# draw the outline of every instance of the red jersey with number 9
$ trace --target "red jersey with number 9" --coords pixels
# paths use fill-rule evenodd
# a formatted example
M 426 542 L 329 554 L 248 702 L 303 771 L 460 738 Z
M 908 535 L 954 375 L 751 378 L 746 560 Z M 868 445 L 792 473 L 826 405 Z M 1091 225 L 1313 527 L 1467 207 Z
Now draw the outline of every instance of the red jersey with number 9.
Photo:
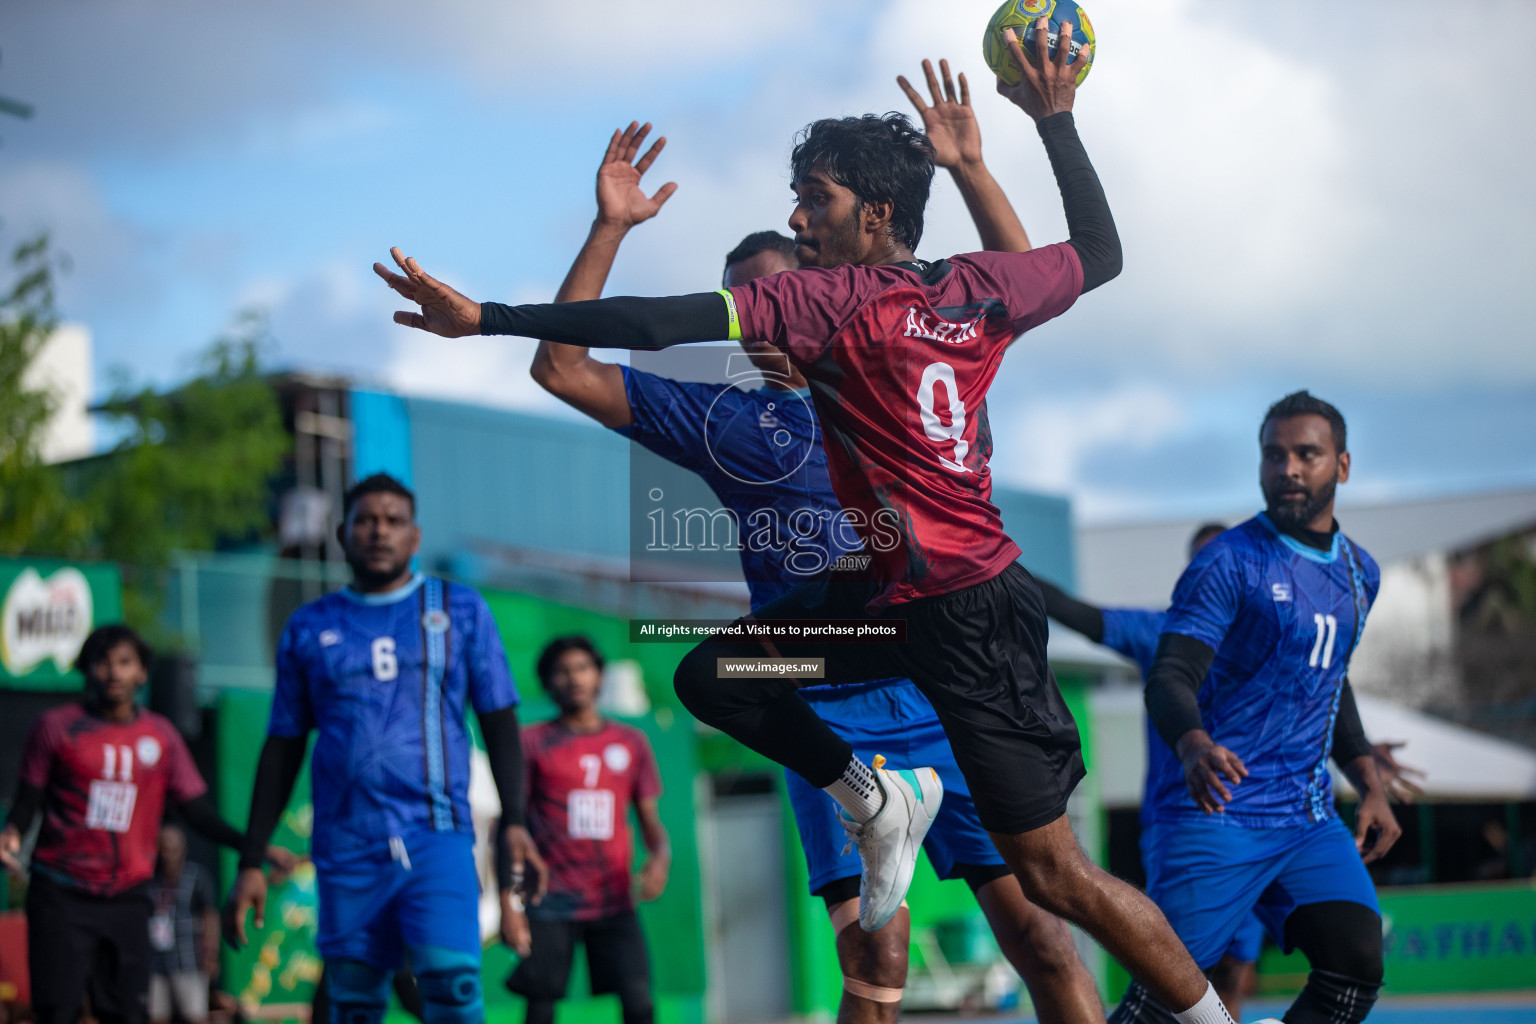
M 168 719 L 141 708 L 130 722 L 109 722 L 77 703 L 46 710 L 35 723 L 26 742 L 19 779 L 44 791 L 42 824 L 32 858 L 32 866 L 73 887 L 95 895 L 113 896 L 148 881 L 153 876 L 160 829 L 167 799 L 180 803 L 200 797 L 207 789 L 185 743 Z
M 608 917 L 633 909 L 631 874 L 634 852 L 629 824 L 629 811 L 635 802 L 660 796 L 662 788 L 653 753 L 643 733 L 630 726 L 606 720 L 595 733 L 575 733 L 554 721 L 534 725 L 522 731 L 528 782 L 527 818 L 529 830 L 550 871 L 548 892 L 540 904 L 527 908 L 531 917 L 584 921 Z
M 832 485 L 850 525 L 861 534 L 881 589 L 869 610 L 962 589 L 995 577 L 1020 555 L 992 502 L 989 463 L 992 446 L 985 399 L 1008 345 L 1022 333 L 1067 311 L 1082 290 L 1081 266 L 1074 248 L 1063 242 L 1024 253 L 979 252 L 935 263 L 811 268 L 777 274 L 729 290 L 743 338 L 769 341 L 785 351 L 808 379 L 822 427 Z

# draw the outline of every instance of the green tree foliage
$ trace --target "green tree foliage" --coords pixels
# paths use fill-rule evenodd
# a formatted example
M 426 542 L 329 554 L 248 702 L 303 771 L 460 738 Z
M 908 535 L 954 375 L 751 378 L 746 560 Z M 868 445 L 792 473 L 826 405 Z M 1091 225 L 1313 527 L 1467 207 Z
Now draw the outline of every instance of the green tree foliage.
M 100 410 L 126 428 L 101 478 L 91 487 L 90 501 L 97 514 L 95 536 L 101 552 L 114 560 L 151 568 L 165 566 L 173 549 L 209 550 L 223 540 L 240 540 L 262 531 L 271 521 L 270 481 L 278 471 L 289 444 L 276 394 L 262 375 L 258 361 L 266 326 L 260 315 L 246 313 L 228 336 L 218 340 L 200 357 L 199 374 L 171 392 L 121 388 Z
M 195 377 L 167 392 L 123 382 L 100 408 L 120 439 L 110 452 L 71 466 L 44 466 L 38 457 L 42 434 L 55 403 L 52 395 L 24 388 L 23 375 L 57 320 L 53 305 L 52 269 L 45 237 L 21 247 L 16 258 L 19 279 L 0 309 L 0 554 L 51 555 L 118 562 L 125 569 L 125 613 L 133 625 L 156 634 L 163 574 L 176 550 L 210 550 L 222 542 L 255 539 L 271 525 L 271 486 L 290 444 L 276 393 L 262 374 L 259 357 L 267 339 L 265 319 L 257 313 L 242 314 L 227 335 L 215 341 L 199 358 Z
M 50 390 L 30 386 L 25 375 L 57 323 L 53 286 L 53 266 L 46 234 L 19 245 L 13 255 L 16 281 L 0 301 L 0 555 L 46 552 L 72 556 L 80 554 L 88 544 L 88 513 L 67 499 L 57 475 L 41 464 L 40 451 L 48 422 L 58 402 Z

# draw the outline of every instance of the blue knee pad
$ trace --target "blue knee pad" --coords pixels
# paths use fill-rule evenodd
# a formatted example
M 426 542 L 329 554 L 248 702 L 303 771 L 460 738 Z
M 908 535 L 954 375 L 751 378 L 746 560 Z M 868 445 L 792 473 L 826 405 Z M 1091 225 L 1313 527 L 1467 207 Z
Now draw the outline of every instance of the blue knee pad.
M 358 960 L 341 959 L 329 962 L 326 967 L 326 978 L 330 999 L 330 1024 L 380 1024 L 388 1007 L 390 972 Z
M 481 961 L 478 954 L 442 947 L 418 947 L 411 950 L 411 959 L 423 1005 L 423 1014 L 426 1024 L 479 1024 L 485 1016 L 481 978 Z

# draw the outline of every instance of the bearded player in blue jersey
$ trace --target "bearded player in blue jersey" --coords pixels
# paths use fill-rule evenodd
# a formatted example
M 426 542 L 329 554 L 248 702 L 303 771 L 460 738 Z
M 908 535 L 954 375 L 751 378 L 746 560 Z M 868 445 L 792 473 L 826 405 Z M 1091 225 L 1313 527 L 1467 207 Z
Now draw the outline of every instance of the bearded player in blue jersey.
M 354 578 L 349 586 L 302 607 L 288 619 L 277 655 L 277 677 L 268 735 L 259 760 L 241 869 L 226 912 L 226 934 L 237 948 L 244 943 L 247 910 L 263 925 L 266 887 L 256 850 L 264 848 L 290 797 L 312 730 L 317 732 L 312 771 L 314 819 L 312 846 L 319 899 L 318 949 L 325 960 L 332 1022 L 376 1024 L 386 1013 L 391 976 L 409 954 L 427 1024 L 474 1024 L 485 1019 L 480 975 L 479 888 L 468 794 L 471 749 L 465 705 L 476 712 L 507 827 L 499 838 L 508 844 L 515 877 L 528 870 L 542 883 L 544 867 L 523 824 L 524 770 L 516 707 L 519 700 L 494 621 L 484 601 L 472 589 L 413 571 L 421 536 L 412 492 L 382 473 L 362 480 L 346 494 L 338 536 Z
M 585 348 L 541 342 L 532 374 L 549 392 L 662 457 L 700 475 L 741 524 L 741 561 L 754 610 L 863 547 L 851 529 L 792 534 L 793 544 L 753 544 L 754 524 L 773 523 L 786 534 L 799 522 L 835 524 L 842 509 L 833 493 L 805 381 L 774 346 L 756 342 L 747 351 L 766 386 L 753 391 L 664 377 L 592 359 Z M 1045 1023 L 1102 1021 L 1103 1014 L 1091 976 L 1078 958 L 1065 924 L 1029 902 L 981 825 L 933 707 L 909 680 L 891 679 L 834 687 L 808 687 L 799 692 L 866 760 L 882 754 L 893 767 L 935 766 L 944 784 L 944 800 L 923 844 L 938 875 L 968 882 L 1002 947 L 1029 987 L 1038 1016 Z M 812 893 L 823 898 L 834 926 L 845 988 L 838 1019 L 842 1022 L 894 1022 L 906 976 L 910 921 L 905 909 L 872 934 L 857 927 L 860 857 L 849 847 L 833 798 L 786 769 L 786 781 L 807 859 Z M 1014 211 L 981 160 L 979 134 L 961 75 L 959 92 L 941 61 L 942 89 L 930 63 L 924 62 L 932 106 L 903 79 L 897 80 L 921 113 L 939 165 L 949 167 L 988 249 L 1026 252 L 1030 243 Z M 669 183 L 647 198 L 639 182 L 666 142 L 661 139 L 636 162 L 649 127 L 634 124 L 613 136 L 597 177 L 598 217 L 556 300 L 597 299 L 620 243 L 631 227 L 653 217 L 676 188 Z M 726 257 L 725 282 L 729 287 L 795 267 L 794 242 L 772 231 L 750 235 Z
M 1048 582 L 1039 580 L 1048 616 L 1137 663 L 1144 680 L 1151 668 L 1166 617 L 1166 611 L 1134 608 L 1100 608 L 1072 597 Z M 1263 938 L 1263 924 L 1251 914 L 1238 929 L 1224 955 L 1206 972 L 1233 1020 L 1242 1020 L 1242 1002 L 1251 983 Z M 1148 769 L 1140 816 L 1143 832 L 1151 825 L 1155 807 L 1151 791 L 1152 782 L 1162 774 L 1162 763 L 1173 758 L 1172 752 L 1147 722 Z M 1227 529 L 1224 524 L 1208 523 L 1198 528 L 1189 541 L 1188 557 L 1192 559 L 1206 544 Z M 1346 716 L 1341 714 L 1335 737 L 1334 750 L 1349 749 L 1336 735 L 1345 728 Z
M 1336 486 L 1349 478 L 1345 420 L 1333 406 L 1301 390 L 1271 406 L 1260 427 L 1260 480 L 1267 510 L 1208 541 L 1178 582 L 1146 680 L 1148 718 L 1166 747 L 1150 759 L 1144 851 L 1148 890 L 1202 969 L 1213 969 L 1253 914 L 1282 948 L 1302 950 L 1312 967 L 1306 986 L 1283 1018 L 1290 1024 L 1353 1024 L 1366 1018 L 1382 982 L 1382 930 L 1375 890 L 1364 864 L 1383 856 L 1401 834 L 1347 684 L 1347 669 L 1381 579 L 1372 557 L 1341 533 L 1333 514 Z M 1336 816 L 1327 763 L 1332 754 L 1360 795 L 1355 835 Z M 1142 985 L 1135 982 L 1111 1018 L 1118 1023 L 1173 1020 Z

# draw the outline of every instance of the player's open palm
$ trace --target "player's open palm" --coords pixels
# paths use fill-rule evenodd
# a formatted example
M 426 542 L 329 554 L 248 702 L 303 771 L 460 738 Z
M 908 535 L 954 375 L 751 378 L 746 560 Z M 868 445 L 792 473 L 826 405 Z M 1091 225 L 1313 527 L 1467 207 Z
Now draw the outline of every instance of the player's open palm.
M 1072 60 L 1070 54 L 1072 27 L 1069 23 L 1062 23 L 1054 60 L 1042 58 L 1038 63 L 1030 61 L 1023 51 L 1020 41 L 1011 28 L 1004 31 L 1004 38 L 1015 61 L 1023 71 L 1019 84 L 1009 85 L 999 78 L 996 90 L 1037 121 L 1055 114 L 1072 110 L 1075 97 L 1077 75 L 1084 61 L 1091 58 L 1091 49 L 1086 45 L 1080 50 L 1077 60 Z M 1040 18 L 1035 25 L 1036 52 L 1045 53 L 1048 24 L 1047 18 Z
M 1231 788 L 1235 788 L 1248 773 L 1242 761 L 1234 752 L 1208 740 L 1195 745 L 1182 756 L 1186 784 L 1192 797 L 1199 808 L 1207 813 L 1222 813 L 1226 804 L 1232 800 Z
M 897 83 L 920 114 L 927 137 L 933 147 L 936 166 L 954 168 L 967 163 L 978 163 L 982 158 L 980 130 L 971 105 L 967 79 L 963 72 L 958 77 L 958 93 L 947 60 L 940 60 L 940 76 L 936 76 L 931 61 L 923 60 L 922 66 L 931 99 L 930 105 L 904 76 L 898 76 Z
M 678 188 L 676 182 L 668 182 L 648 197 L 641 187 L 641 179 L 666 146 L 666 137 L 661 137 L 637 160 L 637 155 L 653 126 L 632 121 L 626 130 L 614 132 L 597 174 L 596 193 L 599 221 L 626 229 L 653 218 Z
M 1377 743 L 1373 745 L 1373 756 L 1378 774 L 1386 788 L 1389 799 L 1404 803 L 1412 803 L 1425 792 L 1416 780 L 1426 778 L 1422 770 L 1401 763 L 1395 758 L 1394 750 L 1406 746 L 1405 741 Z
M 394 262 L 405 274 L 395 274 L 378 261 L 373 266 L 375 273 L 404 298 L 420 306 L 420 312 L 397 311 L 393 318 L 396 323 L 426 331 L 443 337 L 454 338 L 480 334 L 480 305 L 425 273 L 414 258 L 405 258 L 398 246 L 390 249 Z

